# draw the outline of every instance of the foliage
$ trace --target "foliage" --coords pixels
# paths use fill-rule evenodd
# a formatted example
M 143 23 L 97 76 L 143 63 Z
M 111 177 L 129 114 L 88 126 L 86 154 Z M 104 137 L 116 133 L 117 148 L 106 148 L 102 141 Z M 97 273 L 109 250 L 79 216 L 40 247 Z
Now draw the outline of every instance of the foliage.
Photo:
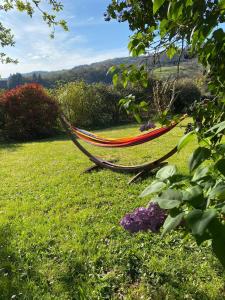
M 137 94 L 136 87 L 131 88 L 131 94 L 122 98 L 119 102 L 120 107 L 125 109 L 128 115 L 132 115 L 139 124 L 143 119 L 143 117 L 149 116 L 155 120 L 161 120 L 163 123 L 167 117 L 168 112 L 173 113 L 185 113 L 190 112 L 190 107 L 194 102 L 198 103 L 200 100 L 201 94 L 200 90 L 192 80 L 188 79 L 173 79 L 169 77 L 169 78 L 165 80 L 151 79 L 148 84 L 148 88 L 140 88 L 143 92 L 139 95 Z
M 99 127 L 108 126 L 111 124 L 118 124 L 121 120 L 120 116 L 127 120 L 126 115 L 119 113 L 118 101 L 120 97 L 119 91 L 113 91 L 112 87 L 107 85 L 99 84 L 94 84 L 90 85 L 83 82 L 73 82 L 63 85 L 59 86 L 55 91 L 56 97 L 64 113 L 71 122 L 77 126 L 82 126 L 86 128 L 95 127 Z
M 225 131 L 225 108 L 224 104 L 225 90 L 225 65 L 224 61 L 225 53 L 225 33 L 221 26 L 225 20 L 225 2 L 221 0 L 213 1 L 209 0 L 191 1 L 160 0 L 148 1 L 135 0 L 127 1 L 114 1 L 108 6 L 106 17 L 108 20 L 112 18 L 123 22 L 128 21 L 130 29 L 135 32 L 131 37 L 128 47 L 132 55 L 137 56 L 147 53 L 153 49 L 157 52 L 166 52 L 168 57 L 172 58 L 177 52 L 181 57 L 186 46 L 190 55 L 197 55 L 199 62 L 206 68 L 208 75 L 208 87 L 215 97 L 212 101 L 207 101 L 195 105 L 192 113 L 195 125 L 193 133 L 189 133 L 183 138 L 178 146 L 179 151 L 192 139 L 193 135 L 197 135 L 199 144 L 191 156 L 189 162 L 189 174 L 180 176 L 176 172 L 176 167 L 168 166 L 159 171 L 156 182 L 148 189 L 150 195 L 154 190 L 158 195 L 151 200 L 157 202 L 162 209 L 168 210 L 168 216 L 164 224 L 163 234 L 177 227 L 184 220 L 184 231 L 192 234 L 198 244 L 208 240 L 212 241 L 212 250 L 225 268 L 225 222 L 224 197 L 225 193 L 224 162 L 224 144 L 220 143 Z M 139 68 L 132 79 L 132 83 L 138 82 L 146 72 L 145 68 Z M 122 70 L 123 74 L 122 81 L 129 80 L 129 74 Z M 162 190 L 155 190 L 155 186 L 160 186 Z M 167 113 L 168 109 L 162 112 L 163 116 Z
M 16 87 L 26 83 L 37 83 L 41 85 L 48 85 L 48 83 L 42 79 L 42 78 L 41 74 L 36 75 L 36 73 L 33 73 L 31 78 L 27 78 L 22 75 L 23 74 L 17 73 L 9 76 L 7 80 L 7 88 L 10 89 L 16 88 Z
M 178 145 L 178 150 L 181 151 L 186 145 L 192 141 L 194 136 L 196 135 L 199 145 L 192 154 L 189 160 L 189 175 L 183 175 L 179 174 L 176 167 L 172 165 L 167 166 L 158 171 L 156 175 L 156 180 L 148 187 L 144 191 L 141 196 L 148 197 L 155 203 L 167 211 L 168 216 L 163 226 L 163 235 L 183 224 L 182 229 L 187 233 L 191 233 L 194 237 L 198 245 L 208 240 L 212 242 L 212 248 L 215 254 L 225 268 L 225 258 L 224 254 L 225 242 L 225 204 L 224 200 L 225 192 L 225 144 L 221 142 L 224 134 L 225 126 L 224 116 L 225 114 L 225 102 L 205 101 L 204 105 L 198 103 L 194 108 L 195 129 L 183 136 Z M 213 126 L 214 120 L 221 120 L 221 122 Z M 152 194 L 158 195 L 152 198 Z M 157 216 L 150 218 L 156 219 L 157 221 Z
M 135 32 L 130 40 L 129 49 L 134 56 L 138 56 L 147 52 L 151 49 L 158 51 L 166 51 L 167 55 L 171 58 L 177 53 L 182 53 L 185 45 L 189 46 L 189 53 L 193 53 L 197 54 L 199 61 L 207 68 L 210 74 L 211 82 L 210 87 L 216 92 L 224 92 L 224 66 L 223 62 L 224 56 L 224 32 L 222 28 L 217 27 L 224 22 L 225 18 L 224 0 L 213 1 L 209 0 L 193 1 L 187 0 L 183 1 L 169 0 L 144 1 L 136 0 L 126 1 L 122 0 L 118 1 L 113 0 L 107 10 L 107 19 L 113 18 L 121 22 L 128 21 L 130 29 Z
M 23 77 L 20 73 L 15 73 L 17 74 L 10 75 L 7 81 L 7 85 L 8 89 L 12 89 L 25 83 L 25 81 Z
M 211 240 L 213 251 L 225 268 L 225 258 L 224 254 L 225 242 L 225 204 L 224 200 L 225 190 L 225 163 L 224 154 L 225 145 L 218 142 L 225 128 L 224 121 L 209 129 L 207 139 L 201 139 L 201 142 L 205 141 L 206 145 L 196 148 L 189 160 L 189 175 L 178 176 L 176 168 L 172 166 L 167 166 L 160 170 L 156 176 L 157 180 L 149 188 L 145 195 L 151 197 L 150 194 L 158 193 L 157 197 L 153 197 L 152 201 L 158 203 L 160 207 L 167 210 L 169 214 L 164 224 L 163 235 L 176 227 L 184 220 L 184 231 L 192 233 L 199 245 L 207 240 Z M 188 133 L 181 141 L 177 148 L 180 150 L 191 140 L 192 133 Z M 160 187 L 160 193 L 158 188 L 154 187 Z
M 178 91 L 175 90 L 176 80 L 172 80 L 168 79 L 163 81 L 157 80 L 153 83 L 153 95 L 152 99 L 154 104 L 154 107 L 158 115 L 159 116 L 160 116 L 166 111 L 171 111 L 177 96 L 178 92 Z
M 148 111 L 148 104 L 146 101 L 142 101 L 139 103 L 137 103 L 135 96 L 134 96 L 131 94 L 126 97 L 121 99 L 120 99 L 119 103 L 120 107 L 125 109 L 128 115 L 132 114 L 138 123 L 141 123 L 142 119 L 141 120 L 141 116 L 143 113 Z
M 201 96 L 201 91 L 193 81 L 189 79 L 181 79 L 176 82 L 175 87 L 175 92 L 176 98 L 173 104 L 173 111 L 176 113 L 184 113 L 188 111 L 189 111 L 190 106 L 195 102 L 199 103 Z
M 197 247 L 192 239 L 181 242 L 182 234 L 179 230 L 161 240 L 160 235 L 138 233 L 134 235 L 128 234 L 121 229 L 119 221 L 125 213 L 145 204 L 146 199 L 137 197 L 147 184 L 149 179 L 128 187 L 127 182 L 132 175 L 113 173 L 106 170 L 89 174 L 81 174 L 84 169 L 90 166 L 90 162 L 80 151 L 73 147 L 71 141 L 64 138 L 19 144 L 0 144 L 0 201 L 1 205 L 0 224 L 0 299 L 55 299 L 59 300 L 80 299 L 98 300 L 103 299 L 130 299 L 134 300 L 145 299 L 224 299 L 224 274 L 219 264 L 205 245 Z M 146 155 L 156 158 L 161 156 L 169 150 L 183 134 L 183 130 L 177 126 L 174 130 L 153 143 L 152 147 L 148 144 L 136 147 L 117 150 L 95 149 L 97 155 L 113 159 L 119 159 L 125 164 L 146 161 Z M 138 126 L 130 126 L 115 127 L 99 132 L 102 136 L 131 136 L 137 134 Z M 178 161 L 179 170 L 185 171 L 186 159 L 195 146 L 190 144 L 170 160 L 171 165 Z M 160 147 L 162 141 L 164 147 Z M 93 148 L 90 144 L 89 149 Z
M 47 25 L 53 29 L 50 37 L 54 37 L 55 26 L 61 26 L 64 30 L 68 30 L 67 24 L 65 20 L 57 20 L 56 15 L 64 8 L 61 2 L 57 0 L 51 0 L 47 1 L 39 0 L 32 0 L 28 1 L 18 0 L 3 0 L 0 7 L 1 11 L 6 13 L 11 10 L 16 10 L 19 12 L 26 12 L 29 17 L 32 17 L 36 10 L 40 12 L 43 20 Z M 10 28 L 6 28 L 0 21 L 0 29 L 1 33 L 0 38 L 0 44 L 2 48 L 9 46 L 14 46 L 15 44 L 14 37 Z M 13 63 L 11 62 L 17 63 L 17 60 L 11 58 L 6 55 L 3 51 L 0 55 L 0 62 L 3 63 Z M 47 9 L 43 9 L 43 6 L 46 6 L 47 3 Z
M 48 137 L 54 134 L 57 123 L 58 107 L 55 101 L 51 97 L 47 95 L 43 88 L 39 85 L 35 84 L 27 84 L 17 88 L 7 91 L 0 96 L 0 104 L 2 116 L 1 128 L 6 139 L 21 140 L 39 139 L 41 138 Z

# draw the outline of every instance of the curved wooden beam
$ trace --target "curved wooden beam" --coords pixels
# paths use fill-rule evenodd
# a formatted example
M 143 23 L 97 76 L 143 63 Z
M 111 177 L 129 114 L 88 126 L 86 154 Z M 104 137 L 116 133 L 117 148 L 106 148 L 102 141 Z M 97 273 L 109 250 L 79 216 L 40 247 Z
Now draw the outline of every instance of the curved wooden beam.
M 162 161 L 163 162 L 172 156 L 177 152 L 177 146 L 176 146 L 166 154 L 160 158 L 152 162 L 150 162 L 143 164 L 130 166 L 126 165 L 121 165 L 115 164 L 103 159 L 97 157 L 93 155 L 82 146 L 79 142 L 76 135 L 72 132 L 70 123 L 68 122 L 64 116 L 61 116 L 60 119 L 66 131 L 69 135 L 75 146 L 84 154 L 94 163 L 99 167 L 109 169 L 116 172 L 125 172 L 130 173 L 144 171 L 149 171 L 154 169 L 161 165 Z

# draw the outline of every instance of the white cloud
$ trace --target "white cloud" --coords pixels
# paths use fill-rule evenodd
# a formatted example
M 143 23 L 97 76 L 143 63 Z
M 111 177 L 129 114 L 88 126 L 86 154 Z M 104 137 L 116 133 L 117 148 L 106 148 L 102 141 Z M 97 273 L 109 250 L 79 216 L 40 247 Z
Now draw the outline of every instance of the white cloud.
M 117 57 L 127 56 L 128 52 L 126 48 L 118 48 L 116 41 L 111 44 L 111 50 L 107 44 L 108 50 L 100 49 L 99 45 L 93 44 L 94 40 L 90 33 L 96 25 L 106 24 L 102 17 L 90 16 L 80 20 L 78 14 L 74 15 L 69 12 L 67 20 L 72 23 L 70 32 L 66 32 L 56 27 L 55 39 L 50 39 L 51 29 L 43 22 L 41 22 L 40 15 L 35 15 L 32 19 L 23 14 L 19 14 L 14 12 L 10 12 L 4 15 L 0 12 L 1 21 L 12 30 L 15 35 L 16 42 L 16 46 L 12 48 L 8 48 L 4 49 L 8 55 L 19 60 L 19 65 L 9 64 L 0 66 L 0 76 L 4 78 L 13 73 L 19 72 L 23 73 L 42 70 L 47 71 L 73 68 L 75 66 L 83 64 L 87 64 Z M 94 34 L 98 31 L 95 27 Z M 103 35 L 102 40 L 105 41 L 105 37 Z
M 73 52 L 69 51 L 65 51 L 61 52 L 57 49 L 53 49 L 50 47 L 44 47 L 40 45 L 39 50 L 42 49 L 41 54 L 39 55 L 34 55 L 28 54 L 29 59 L 22 59 L 18 65 L 2 65 L 1 70 L 1 76 L 4 77 L 8 76 L 11 73 L 17 73 L 15 72 L 23 73 L 42 70 L 45 71 L 53 71 L 72 68 L 76 66 L 84 64 L 88 64 L 118 57 L 128 56 L 128 51 L 125 49 L 114 49 L 107 51 L 97 52 L 92 49 L 83 49 L 77 50 Z
M 28 23 L 18 29 L 15 28 L 20 25 L 20 21 L 17 21 L 17 26 L 11 26 L 16 32 L 17 39 L 16 48 L 8 49 L 7 53 L 11 56 L 19 59 L 19 64 L 15 65 L 11 64 L 5 65 L 1 65 L 0 70 L 0 76 L 4 78 L 9 76 L 10 74 L 18 72 L 23 73 L 42 70 L 45 71 L 49 71 L 72 68 L 81 64 L 87 64 L 117 57 L 127 56 L 128 52 L 126 48 L 118 48 L 107 50 L 96 50 L 91 46 L 89 44 L 86 36 L 79 34 L 74 34 L 70 32 L 65 32 L 61 30 L 57 30 L 54 40 L 49 37 L 50 29 L 45 24 L 41 24 L 35 20 L 32 24 Z M 88 21 L 92 22 L 93 20 Z
M 76 28 L 83 27 L 94 26 L 99 25 L 103 25 L 104 23 L 104 26 L 106 22 L 105 22 L 103 17 L 98 18 L 92 17 L 90 17 L 84 20 L 80 21 L 79 22 L 78 18 L 74 17 L 74 24 Z

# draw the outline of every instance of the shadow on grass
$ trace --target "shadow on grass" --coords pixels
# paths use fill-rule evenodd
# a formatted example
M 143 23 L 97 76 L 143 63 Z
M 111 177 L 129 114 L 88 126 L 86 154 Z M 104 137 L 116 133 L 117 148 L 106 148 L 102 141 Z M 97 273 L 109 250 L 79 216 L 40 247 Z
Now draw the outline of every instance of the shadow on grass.
M 68 137 L 65 133 L 64 135 L 61 135 L 49 138 L 40 139 L 25 141 L 4 142 L 0 142 L 0 150 L 4 150 L 13 151 L 17 150 L 19 148 L 24 147 L 22 146 L 27 144 L 34 143 L 43 143 L 48 142 L 63 141 L 70 140 L 69 135 Z
M 23 145 L 20 143 L 10 143 L 12 142 L 8 143 L 4 142 L 0 142 L 0 150 L 15 151 Z
M 58 141 L 62 141 L 71 140 L 68 134 L 67 134 L 63 132 L 63 133 L 56 135 L 52 137 L 40 139 L 35 139 L 27 141 L 15 141 L 5 142 L 0 140 L 0 150 L 3 149 L 3 150 L 14 151 L 18 149 L 16 148 L 22 147 L 23 144 L 36 143 L 43 143 L 47 142 L 48 143 Z M 121 130 L 125 130 L 135 128 L 138 126 L 135 124 L 124 124 L 122 125 L 118 125 L 114 127 L 105 128 L 99 129 L 94 129 L 90 131 L 95 132 L 107 132 L 107 131 L 111 132 Z

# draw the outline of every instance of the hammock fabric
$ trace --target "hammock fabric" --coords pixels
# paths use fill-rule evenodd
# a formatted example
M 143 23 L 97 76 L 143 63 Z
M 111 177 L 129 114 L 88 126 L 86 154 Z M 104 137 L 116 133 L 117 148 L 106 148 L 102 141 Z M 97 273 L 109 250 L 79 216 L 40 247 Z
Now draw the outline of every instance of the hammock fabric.
M 93 145 L 101 147 L 108 147 L 112 148 L 121 147 L 128 147 L 138 145 L 150 141 L 159 137 L 163 135 L 173 129 L 184 117 L 183 117 L 177 122 L 172 122 L 169 126 L 165 127 L 162 127 L 151 131 L 145 134 L 137 135 L 139 136 L 133 137 L 117 138 L 113 139 L 101 137 L 92 133 L 76 127 L 71 126 L 71 128 L 74 134 L 81 139 Z

